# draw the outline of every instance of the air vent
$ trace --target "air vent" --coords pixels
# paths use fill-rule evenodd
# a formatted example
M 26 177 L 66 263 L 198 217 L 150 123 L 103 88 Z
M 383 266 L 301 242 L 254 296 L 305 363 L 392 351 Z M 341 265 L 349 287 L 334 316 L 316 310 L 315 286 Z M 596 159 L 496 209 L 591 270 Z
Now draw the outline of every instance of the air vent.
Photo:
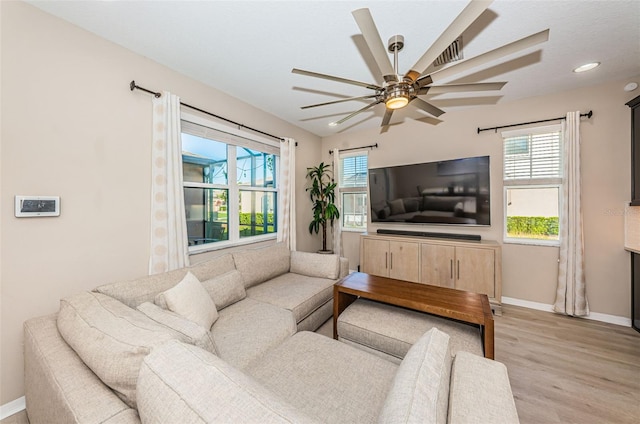
M 458 37 L 440 56 L 438 56 L 434 62 L 434 66 L 440 66 L 449 63 L 457 61 L 463 59 L 462 48 L 462 37 Z

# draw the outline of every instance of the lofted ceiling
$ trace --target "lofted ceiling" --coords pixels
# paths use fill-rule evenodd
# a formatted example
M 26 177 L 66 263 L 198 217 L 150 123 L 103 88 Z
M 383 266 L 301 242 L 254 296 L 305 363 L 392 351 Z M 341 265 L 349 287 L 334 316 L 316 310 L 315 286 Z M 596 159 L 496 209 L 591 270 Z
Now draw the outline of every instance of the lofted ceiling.
M 291 73 L 292 67 L 380 85 L 384 81 L 351 13 L 354 9 L 369 8 L 386 48 L 390 36 L 404 35 L 405 45 L 399 56 L 399 73 L 404 74 L 465 7 L 467 0 L 377 1 L 63 1 L 28 1 L 35 6 L 135 52 L 320 136 L 380 126 L 386 108 L 381 104 L 336 127 L 327 125 L 368 104 L 363 100 L 301 110 L 302 106 L 373 93 L 365 88 Z M 613 80 L 623 80 L 640 74 L 640 0 L 552 0 L 496 0 L 463 34 L 463 58 L 467 59 L 539 31 L 550 28 L 549 41 L 475 70 L 452 77 L 447 83 L 508 81 L 501 91 L 434 95 L 422 97 L 445 111 L 487 105 L 577 88 Z M 408 119 L 421 119 L 427 125 L 437 124 L 437 120 L 411 105 L 393 114 L 392 124 Z M 600 68 L 581 74 L 571 72 L 576 66 L 593 61 L 602 62 Z M 144 75 L 131 75 L 143 87 Z M 158 91 L 164 87 L 147 87 Z M 447 120 L 446 113 L 438 119 Z

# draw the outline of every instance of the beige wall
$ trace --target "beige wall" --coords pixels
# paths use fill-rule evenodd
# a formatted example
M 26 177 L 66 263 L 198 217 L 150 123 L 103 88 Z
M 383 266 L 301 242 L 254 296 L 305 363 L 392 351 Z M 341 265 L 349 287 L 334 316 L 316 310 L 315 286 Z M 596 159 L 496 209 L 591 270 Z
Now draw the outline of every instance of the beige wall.
M 187 102 L 270 133 L 295 138 L 299 144 L 296 151 L 298 214 L 308 213 L 304 188 L 305 168 L 314 164 L 319 155 L 320 139 L 273 116 L 190 79 L 23 3 L 2 1 L 0 5 L 2 51 L 1 100 L 2 115 L 0 175 L 1 253 L 1 356 L 0 405 L 23 396 L 22 323 L 29 318 L 55 312 L 60 298 L 112 281 L 146 275 L 148 262 L 150 183 L 151 96 L 140 91 L 130 92 L 128 85 L 132 78 L 148 89 L 172 91 Z M 61 216 L 57 218 L 14 218 L 13 195 L 61 195 Z M 319 248 L 319 240 L 308 235 L 306 221 L 299 220 L 298 249 L 312 251 Z
M 377 167 L 482 155 L 491 155 L 491 203 L 492 225 L 488 228 L 429 226 L 425 225 L 392 227 L 407 230 L 480 234 L 483 238 L 502 242 L 503 232 L 502 141 L 500 132 L 489 131 L 477 134 L 477 127 L 487 127 L 563 116 L 569 111 L 594 111 L 593 119 L 581 121 L 582 145 L 583 205 L 587 290 L 591 311 L 630 318 L 630 256 L 623 248 L 623 207 L 630 199 L 630 109 L 624 104 L 640 92 L 627 93 L 622 90 L 626 80 L 588 88 L 475 109 L 450 111 L 441 117 L 443 122 L 435 126 L 407 119 L 403 124 L 393 126 L 385 133 L 380 133 L 379 129 L 367 130 L 354 134 L 335 135 L 323 139 L 322 154 L 333 148 L 355 147 L 377 143 L 380 147 L 369 152 L 369 167 Z M 558 248 L 503 244 L 503 296 L 547 304 L 554 303 L 557 274 Z M 359 262 L 358 234 L 344 233 L 343 238 L 344 253 L 350 260 L 350 269 L 356 269 Z M 390 227 L 369 224 L 369 232 Z

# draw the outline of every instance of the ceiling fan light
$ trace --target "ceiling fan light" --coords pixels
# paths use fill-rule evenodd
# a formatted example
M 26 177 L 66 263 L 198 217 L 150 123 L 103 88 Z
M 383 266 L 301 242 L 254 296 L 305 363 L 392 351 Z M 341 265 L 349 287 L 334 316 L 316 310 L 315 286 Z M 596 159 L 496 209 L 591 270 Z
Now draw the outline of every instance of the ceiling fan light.
M 601 62 L 593 62 L 585 64 L 584 64 L 578 67 L 573 70 L 574 73 L 579 73 L 588 71 L 593 69 L 599 66 Z
M 399 109 L 404 107 L 409 103 L 409 99 L 407 97 L 401 96 L 397 96 L 399 97 L 393 97 L 387 100 L 385 104 L 388 109 L 393 109 L 391 110 Z

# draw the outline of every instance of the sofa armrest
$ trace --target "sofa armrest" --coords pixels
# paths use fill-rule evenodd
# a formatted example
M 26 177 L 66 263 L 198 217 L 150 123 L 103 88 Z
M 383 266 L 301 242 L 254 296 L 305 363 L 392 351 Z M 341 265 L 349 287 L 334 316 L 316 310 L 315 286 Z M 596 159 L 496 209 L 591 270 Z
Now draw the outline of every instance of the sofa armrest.
M 339 274 L 338 278 L 340 279 L 346 277 L 349 273 L 349 262 L 348 258 L 342 257 L 340 257 L 339 260 L 340 261 L 339 266 L 340 266 L 339 270 Z
M 504 364 L 463 351 L 458 351 L 453 363 L 450 387 L 448 423 L 453 424 L 490 423 L 495 424 L 518 424 L 519 420 L 509 381 L 507 370 Z
M 291 251 L 291 257 L 290 272 L 311 277 L 325 278 L 334 280 L 338 280 L 341 271 L 339 255 L 314 253 L 297 251 Z

